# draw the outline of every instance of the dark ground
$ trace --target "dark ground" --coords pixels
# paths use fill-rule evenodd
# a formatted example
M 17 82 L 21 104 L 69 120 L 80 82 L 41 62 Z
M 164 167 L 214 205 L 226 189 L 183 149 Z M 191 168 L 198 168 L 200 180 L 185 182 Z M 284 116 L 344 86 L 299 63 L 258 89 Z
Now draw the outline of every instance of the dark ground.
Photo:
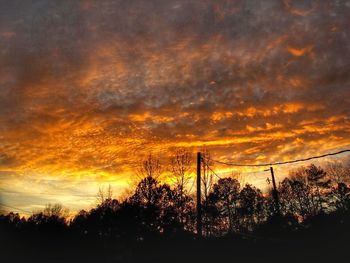
M 2 262 L 43 262 L 47 263 L 54 262 L 230 262 L 350 262 L 345 258 L 349 258 L 349 233 L 347 227 L 341 228 L 333 225 L 329 222 L 323 222 L 326 224 L 320 226 L 283 237 L 244 237 L 235 235 L 212 239 L 195 240 L 194 237 L 168 239 L 161 237 L 135 242 L 124 240 L 115 241 L 107 240 L 99 240 L 73 236 L 69 233 L 61 233 L 57 235 L 26 235 L 22 234 L 9 236 L 1 234 Z

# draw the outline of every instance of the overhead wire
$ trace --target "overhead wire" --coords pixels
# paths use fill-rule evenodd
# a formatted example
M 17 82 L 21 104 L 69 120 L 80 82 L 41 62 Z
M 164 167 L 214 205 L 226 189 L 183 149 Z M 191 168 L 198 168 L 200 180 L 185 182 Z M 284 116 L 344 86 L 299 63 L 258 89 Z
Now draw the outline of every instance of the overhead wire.
M 329 153 L 321 155 L 304 158 L 286 161 L 280 162 L 267 163 L 255 164 L 250 164 L 234 163 L 226 162 L 218 160 L 212 159 L 213 158 L 207 159 L 213 162 L 221 164 L 230 166 L 243 167 L 259 167 L 274 166 L 288 164 L 302 162 L 315 159 L 324 158 L 324 157 L 338 155 L 346 152 L 350 152 L 350 149 L 345 149 L 347 150 L 342 150 L 337 152 Z
M 201 158 L 208 160 L 206 161 L 211 161 L 217 163 L 230 166 L 241 167 L 261 167 L 274 166 L 288 164 L 302 162 L 315 159 L 324 158 L 324 157 L 338 155 L 346 152 L 350 152 L 350 149 L 346 149 L 337 152 L 329 153 L 321 155 L 298 159 L 281 162 L 268 163 L 256 164 L 247 164 L 235 163 L 225 162 L 217 160 L 210 158 L 203 157 Z M 271 169 L 264 169 L 264 170 L 240 173 L 240 175 L 245 174 L 254 174 L 268 171 Z M 217 173 L 213 171 L 209 165 L 207 165 L 207 167 L 217 178 L 222 179 L 222 177 L 217 174 Z
M 321 155 L 298 159 L 280 162 L 269 163 L 251 164 L 234 163 L 217 160 L 211 158 L 201 157 L 204 159 L 217 163 L 230 166 L 241 167 L 259 167 L 274 166 L 295 163 L 302 162 L 315 159 L 324 158 L 324 157 L 338 155 L 343 153 L 350 152 L 350 149 L 347 149 L 336 152 L 334 152 Z M 16 207 L 11 206 L 0 203 L 1 206 L 13 209 L 27 213 L 31 214 L 32 212 Z M 21 192 L 5 190 L 4 189 L 0 189 L 2 192 L 22 194 L 31 194 L 29 193 Z M 269 169 L 263 169 L 265 170 L 249 172 L 245 172 L 242 174 L 255 174 L 257 173 L 269 171 Z M 222 177 L 217 174 L 208 164 L 207 167 L 217 178 L 222 179 Z M 44 193 L 40 192 L 42 193 L 35 193 L 33 194 L 59 196 L 62 194 L 48 193 Z M 86 197 L 86 198 L 90 197 L 94 197 L 92 195 L 74 194 L 72 196 Z

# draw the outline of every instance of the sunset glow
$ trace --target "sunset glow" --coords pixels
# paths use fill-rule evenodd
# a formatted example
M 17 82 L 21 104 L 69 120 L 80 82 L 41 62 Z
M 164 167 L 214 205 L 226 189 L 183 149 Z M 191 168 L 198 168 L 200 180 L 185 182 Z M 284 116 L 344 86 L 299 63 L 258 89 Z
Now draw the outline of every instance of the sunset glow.
M 169 157 L 176 149 L 184 148 L 192 153 L 195 166 L 195 153 L 206 148 L 214 159 L 246 163 L 277 162 L 331 152 L 350 147 L 350 1 L 225 1 L 180 1 L 95 1 L 76 1 L 9 1 L 1 10 L 0 21 L 0 202 L 27 211 L 42 209 L 46 203 L 61 202 L 72 211 L 90 207 L 97 202 L 95 197 L 99 187 L 111 185 L 116 196 L 121 197 L 128 195 L 128 188 L 136 182 L 138 165 L 149 153 L 160 159 L 165 171 L 169 171 Z M 215 166 L 218 173 L 242 173 L 256 170 Z M 260 185 L 265 184 L 266 176 L 258 177 L 251 176 L 247 180 Z M 164 172 L 162 180 L 169 180 L 169 172 Z

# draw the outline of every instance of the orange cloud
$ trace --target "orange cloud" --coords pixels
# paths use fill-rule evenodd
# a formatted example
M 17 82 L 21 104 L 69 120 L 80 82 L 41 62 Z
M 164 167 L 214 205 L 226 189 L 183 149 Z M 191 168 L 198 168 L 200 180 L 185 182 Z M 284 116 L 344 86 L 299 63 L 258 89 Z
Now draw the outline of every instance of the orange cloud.
M 233 113 L 231 112 L 214 112 L 211 117 L 211 120 L 215 122 L 220 121 L 224 119 L 229 118 L 233 116 Z
M 311 45 L 307 46 L 303 48 L 299 48 L 287 47 L 288 52 L 294 56 L 299 57 L 304 56 L 312 51 L 313 47 L 314 46 Z

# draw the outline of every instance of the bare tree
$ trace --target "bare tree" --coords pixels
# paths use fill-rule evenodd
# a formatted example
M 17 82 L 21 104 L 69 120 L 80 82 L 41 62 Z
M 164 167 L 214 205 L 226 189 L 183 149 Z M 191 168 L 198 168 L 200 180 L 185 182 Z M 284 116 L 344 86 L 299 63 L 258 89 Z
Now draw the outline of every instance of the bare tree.
M 63 218 L 67 217 L 69 213 L 68 209 L 63 208 L 63 207 L 60 203 L 53 204 L 50 203 L 46 205 L 43 211 L 43 213 L 45 216 L 52 217 L 50 216 L 59 217 L 63 217 Z
M 233 179 L 237 180 L 240 184 L 241 185 L 245 185 L 249 182 L 246 179 L 247 177 L 243 175 L 238 171 L 232 171 L 231 174 L 230 178 L 231 177 Z
M 340 162 L 328 162 L 325 168 L 327 174 L 333 183 L 337 184 L 342 183 L 349 183 L 350 181 L 350 167 L 347 167 Z
M 201 176 L 203 187 L 203 192 L 204 202 L 206 202 L 211 191 L 214 183 L 214 175 L 212 166 L 212 162 L 210 159 L 210 152 L 206 149 L 205 148 L 202 152 L 202 178 Z
M 106 200 L 112 200 L 113 196 L 113 190 L 111 185 L 109 184 L 107 189 L 105 190 L 103 186 L 98 188 L 100 189 L 99 190 L 97 194 L 97 199 L 99 204 L 103 204 Z
M 157 179 L 159 178 L 162 172 L 162 167 L 159 159 L 154 157 L 152 154 L 149 154 L 146 159 L 144 159 L 140 165 L 139 170 L 138 168 L 138 173 L 141 179 L 145 178 L 150 177 Z
M 191 170 L 191 153 L 184 149 L 180 149 L 175 152 L 171 158 L 171 170 L 173 177 L 175 181 L 175 189 L 177 194 L 176 203 L 177 210 L 180 222 L 183 223 L 189 210 L 189 204 L 191 200 L 187 194 L 190 191 L 187 186 L 191 178 L 190 176 Z
M 297 181 L 295 180 L 302 182 L 306 184 L 308 184 L 308 179 L 306 171 L 306 168 L 303 166 L 296 168 L 289 171 L 289 178 L 293 181 Z
M 210 154 L 207 149 L 203 149 L 202 152 L 202 163 L 201 161 L 202 167 L 201 179 L 202 185 L 202 196 L 203 206 L 202 204 L 203 212 L 203 224 L 204 228 L 203 229 L 206 236 L 212 235 L 215 228 L 215 223 L 216 219 L 215 214 L 213 217 L 212 207 L 209 196 L 212 191 L 214 183 L 214 175 L 212 166 L 212 162 L 210 158 Z
M 191 165 L 191 153 L 187 151 L 184 149 L 179 149 L 181 150 L 177 150 L 171 158 L 171 168 L 172 174 L 175 180 L 176 187 L 178 190 L 181 197 L 182 197 L 185 192 L 185 188 L 188 183 L 190 179 Z

